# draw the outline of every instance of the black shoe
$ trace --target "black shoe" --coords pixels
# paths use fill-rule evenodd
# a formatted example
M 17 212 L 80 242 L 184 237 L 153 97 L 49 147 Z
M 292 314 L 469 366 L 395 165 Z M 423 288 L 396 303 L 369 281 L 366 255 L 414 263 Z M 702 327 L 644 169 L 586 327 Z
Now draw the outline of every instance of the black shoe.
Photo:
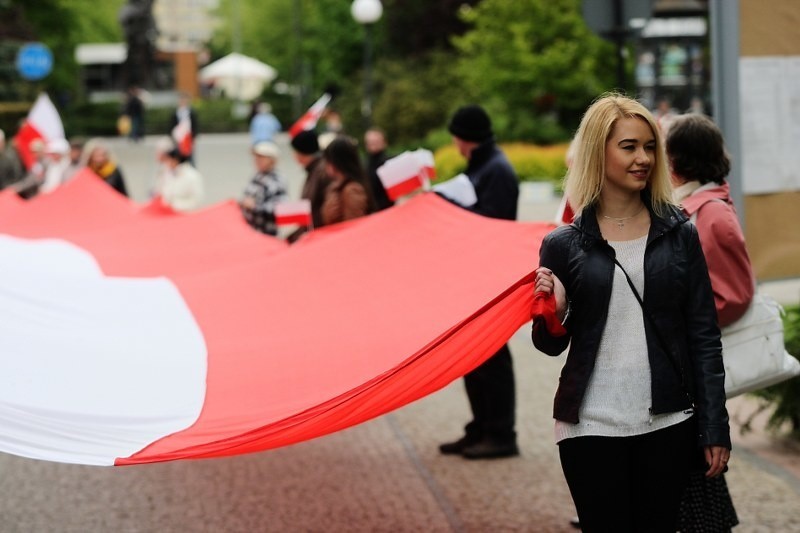
M 485 459 L 511 457 L 519 455 L 519 451 L 516 442 L 501 443 L 488 439 L 483 439 L 481 441 L 463 448 L 461 452 L 464 457 L 468 459 Z
M 474 444 L 478 441 L 476 439 L 465 436 L 460 439 L 456 441 L 443 444 L 439 446 L 440 453 L 447 455 L 452 455 L 461 454 L 466 447 Z

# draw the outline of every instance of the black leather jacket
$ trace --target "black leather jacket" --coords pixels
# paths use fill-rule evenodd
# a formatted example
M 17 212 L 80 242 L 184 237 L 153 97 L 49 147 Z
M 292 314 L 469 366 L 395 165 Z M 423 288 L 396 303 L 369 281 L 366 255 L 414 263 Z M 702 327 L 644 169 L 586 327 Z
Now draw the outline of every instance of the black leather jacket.
M 645 284 L 644 305 L 652 320 L 644 320 L 651 374 L 652 414 L 659 414 L 685 410 L 691 406 L 690 395 L 694 402 L 699 429 L 699 445 L 731 447 L 727 412 L 725 406 L 724 377 L 720 336 L 713 296 L 705 261 L 696 229 L 678 209 L 670 207 L 663 218 L 654 213 L 647 193 L 642 194 L 650 213 L 651 222 L 644 259 Z M 601 237 L 594 206 L 589 206 L 573 225 L 557 228 L 545 238 L 540 250 L 540 264 L 551 269 L 564 285 L 570 304 L 570 314 L 566 321 L 567 336 L 551 337 L 545 327 L 534 324 L 532 335 L 535 347 L 551 356 L 559 355 L 570 345 L 554 404 L 554 418 L 576 424 L 607 317 L 614 272 L 614 249 Z

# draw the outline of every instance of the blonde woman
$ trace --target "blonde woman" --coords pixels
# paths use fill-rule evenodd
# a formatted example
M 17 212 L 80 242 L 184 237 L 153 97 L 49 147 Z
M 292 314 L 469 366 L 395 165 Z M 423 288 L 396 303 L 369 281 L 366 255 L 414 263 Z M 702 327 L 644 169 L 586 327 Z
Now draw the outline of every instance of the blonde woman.
M 532 329 L 535 347 L 554 357 L 570 346 L 554 402 L 555 433 L 564 473 L 577 509 L 583 531 L 655 531 L 674 532 L 682 494 L 696 459 L 704 456 L 706 476 L 719 476 L 727 463 L 731 446 L 725 398 L 720 336 L 709 277 L 696 229 L 671 202 L 672 192 L 662 136 L 650 112 L 634 99 L 612 94 L 602 96 L 588 108 L 577 133 L 575 157 L 567 175 L 566 194 L 578 215 L 574 223 L 554 230 L 542 243 L 535 290 L 556 296 L 556 314 L 563 320 L 567 333 L 556 337 L 537 321 Z
M 92 139 L 85 144 L 81 158 L 85 165 L 106 182 L 110 186 L 124 196 L 128 195 L 123 175 L 109 146 L 101 139 Z

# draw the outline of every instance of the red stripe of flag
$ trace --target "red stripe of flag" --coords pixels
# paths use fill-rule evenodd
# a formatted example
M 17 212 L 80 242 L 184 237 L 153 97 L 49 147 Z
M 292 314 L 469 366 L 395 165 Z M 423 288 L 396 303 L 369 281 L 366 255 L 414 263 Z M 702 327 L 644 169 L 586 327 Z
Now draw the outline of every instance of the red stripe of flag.
M 20 157 L 26 169 L 29 171 L 36 161 L 36 157 L 31 149 L 31 143 L 38 139 L 43 141 L 43 136 L 36 128 L 33 124 L 26 120 L 23 123 L 15 137 L 15 143 Z
M 278 226 L 287 225 L 300 225 L 309 226 L 312 224 L 311 205 L 307 199 L 291 202 L 282 202 L 275 205 L 275 221 Z
M 417 190 L 424 186 L 424 182 L 422 178 L 419 174 L 415 174 L 389 186 L 386 190 L 388 196 L 392 201 L 396 201 L 399 198 Z

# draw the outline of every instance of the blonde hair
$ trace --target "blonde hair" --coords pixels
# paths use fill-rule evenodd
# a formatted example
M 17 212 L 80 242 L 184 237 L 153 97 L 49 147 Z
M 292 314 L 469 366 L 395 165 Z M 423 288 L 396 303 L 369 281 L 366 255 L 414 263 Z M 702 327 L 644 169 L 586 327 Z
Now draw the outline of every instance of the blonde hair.
M 97 149 L 105 150 L 108 160 L 114 164 L 116 164 L 116 159 L 115 155 L 111 150 L 108 143 L 103 138 L 92 138 L 86 142 L 81 152 L 80 163 L 81 166 L 88 166 L 90 160 L 93 152 Z
M 652 131 L 656 142 L 655 159 L 651 164 L 651 173 L 646 187 L 650 192 L 653 210 L 659 215 L 663 214 L 665 207 L 672 203 L 672 192 L 663 137 L 651 113 L 639 102 L 631 98 L 615 93 L 606 93 L 597 98 L 584 114 L 574 140 L 575 150 L 574 157 L 566 175 L 564 190 L 571 205 L 577 214 L 598 200 L 606 179 L 605 166 L 605 156 L 606 144 L 617 121 L 623 118 L 637 118 L 645 121 Z

